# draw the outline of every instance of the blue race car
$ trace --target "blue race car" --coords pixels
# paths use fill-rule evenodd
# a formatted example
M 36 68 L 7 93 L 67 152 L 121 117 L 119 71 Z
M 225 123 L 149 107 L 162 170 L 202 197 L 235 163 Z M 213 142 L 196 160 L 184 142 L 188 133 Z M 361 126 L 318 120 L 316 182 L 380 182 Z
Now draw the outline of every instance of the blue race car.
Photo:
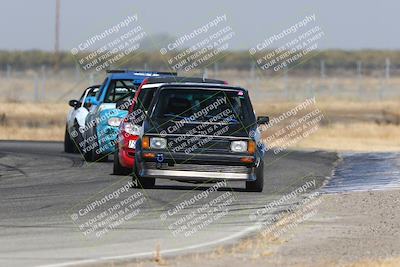
M 81 131 L 83 139 L 79 144 L 84 157 L 88 161 L 94 161 L 107 160 L 109 154 L 114 153 L 117 135 L 119 130 L 119 126 L 127 114 L 127 108 L 132 100 L 137 89 L 145 78 L 153 77 L 176 76 L 176 73 L 168 72 L 154 72 L 138 71 L 116 70 L 107 71 L 107 76 L 95 97 L 90 99 L 92 107 L 86 118 L 85 126 Z

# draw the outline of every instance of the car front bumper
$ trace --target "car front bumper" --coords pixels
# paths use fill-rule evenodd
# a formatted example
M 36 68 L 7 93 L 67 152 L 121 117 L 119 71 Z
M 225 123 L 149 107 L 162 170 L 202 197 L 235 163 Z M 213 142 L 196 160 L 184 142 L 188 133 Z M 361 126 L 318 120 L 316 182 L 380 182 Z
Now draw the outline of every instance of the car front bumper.
M 134 154 L 134 150 L 132 149 L 120 149 L 118 152 L 119 161 L 122 167 L 133 169 L 135 161 Z
M 117 140 L 119 128 L 114 126 L 105 126 L 101 125 L 103 126 L 98 126 L 97 131 L 99 149 L 102 154 L 109 154 L 114 152 L 115 150 L 116 140 Z
M 203 171 L 205 172 L 199 171 L 180 171 L 172 170 L 150 169 L 142 169 L 141 174 L 140 172 L 141 177 L 156 178 L 161 178 L 175 180 L 184 180 L 191 181 L 195 180 L 204 181 L 230 180 L 247 181 L 255 180 L 255 177 L 253 173 L 241 173 L 223 172 Z
M 162 162 L 157 162 L 157 160 L 144 160 L 139 163 L 137 161 L 139 175 L 144 178 L 156 178 L 187 181 L 212 181 L 225 180 L 248 181 L 254 181 L 256 178 L 255 172 L 256 168 L 255 163 L 251 164 L 244 164 L 239 161 L 242 156 L 208 155 L 200 156 L 201 160 L 191 158 L 186 160 L 178 156 L 173 160 L 170 158 L 166 159 Z
M 118 135 L 118 140 L 120 140 L 118 144 L 118 155 L 120 163 L 123 167 L 133 169 L 135 161 L 135 145 L 138 138 L 138 136 L 136 135 L 132 135 L 125 132 L 120 132 Z

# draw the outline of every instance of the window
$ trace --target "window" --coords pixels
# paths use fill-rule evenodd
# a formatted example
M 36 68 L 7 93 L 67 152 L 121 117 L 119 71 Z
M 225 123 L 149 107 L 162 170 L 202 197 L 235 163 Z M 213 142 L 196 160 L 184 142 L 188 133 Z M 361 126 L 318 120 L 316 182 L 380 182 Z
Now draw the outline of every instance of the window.
M 132 80 L 112 80 L 108 88 L 107 94 L 104 101 L 106 103 L 115 103 L 122 100 L 128 100 L 132 98 L 133 97 L 136 90 L 137 86 Z
M 158 102 L 157 102 L 153 117 L 159 119 L 180 120 L 184 119 L 196 122 L 219 122 L 223 121 L 227 123 L 238 123 L 247 119 L 248 119 L 249 107 L 246 96 L 243 91 L 222 91 L 202 89 L 163 89 L 160 93 Z
M 139 95 L 138 97 L 138 101 L 135 105 L 133 110 L 131 114 L 129 115 L 132 122 L 138 125 L 141 125 L 146 116 L 145 113 L 148 109 L 150 105 L 153 98 L 155 92 L 157 88 L 147 88 L 141 90 Z
M 97 97 L 98 93 L 100 92 L 99 88 L 92 88 L 89 92 L 87 96 L 90 97 Z
M 97 97 L 97 93 L 98 94 L 100 90 L 99 91 L 99 87 L 90 87 L 86 89 L 85 90 L 79 99 L 80 103 L 81 101 L 81 104 L 84 99 L 82 99 L 86 96 L 87 97 Z
M 139 108 L 144 109 L 144 111 L 147 111 L 153 98 L 156 88 L 148 88 L 146 89 L 142 89 L 138 97 L 138 101 L 137 106 Z

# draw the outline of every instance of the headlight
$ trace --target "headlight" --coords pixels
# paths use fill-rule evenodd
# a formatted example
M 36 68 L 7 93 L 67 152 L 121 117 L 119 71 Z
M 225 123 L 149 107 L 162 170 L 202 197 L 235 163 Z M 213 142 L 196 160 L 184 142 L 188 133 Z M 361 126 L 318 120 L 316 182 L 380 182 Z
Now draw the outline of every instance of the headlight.
M 122 118 L 112 117 L 113 118 L 108 119 L 108 125 L 118 127 L 122 121 L 123 120 Z
M 132 123 L 124 123 L 123 126 L 123 130 L 127 133 L 133 135 L 140 135 L 140 126 L 136 125 Z
M 150 147 L 156 149 L 162 149 L 166 148 L 167 142 L 168 141 L 164 138 L 153 137 L 151 138 L 150 139 Z
M 231 150 L 231 151 L 236 152 L 246 152 L 247 150 L 247 142 L 245 141 L 232 141 L 230 146 Z

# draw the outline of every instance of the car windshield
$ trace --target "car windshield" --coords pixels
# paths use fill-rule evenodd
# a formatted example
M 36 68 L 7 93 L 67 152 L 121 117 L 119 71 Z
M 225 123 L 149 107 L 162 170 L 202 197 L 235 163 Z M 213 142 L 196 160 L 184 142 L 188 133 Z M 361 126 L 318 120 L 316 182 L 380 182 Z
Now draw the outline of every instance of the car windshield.
M 88 93 L 88 95 L 86 96 L 91 97 L 96 97 L 100 90 L 98 89 L 100 88 L 92 88 Z
M 243 90 L 222 90 L 224 91 L 201 89 L 163 89 L 160 93 L 154 112 L 152 116 L 157 119 L 180 120 L 184 119 L 188 122 L 215 122 L 238 123 L 244 120 L 246 116 L 246 111 L 249 107 L 246 107 L 246 98 Z
M 154 94 L 154 93 L 156 90 L 156 88 L 148 88 L 146 89 L 142 89 L 138 97 L 138 102 L 136 106 L 135 105 L 135 109 L 142 109 L 145 111 L 147 111 L 153 98 Z
M 98 86 L 96 87 L 90 87 L 86 89 L 85 90 L 82 94 L 80 98 L 79 99 L 80 103 L 81 102 L 84 100 L 85 94 L 87 98 L 88 97 L 93 97 L 97 96 L 98 91 L 99 93 L 99 88 Z
M 115 103 L 119 101 L 131 99 L 136 91 L 137 87 L 137 83 L 136 85 L 133 80 L 112 80 L 109 85 L 106 97 L 104 102 L 107 103 Z

